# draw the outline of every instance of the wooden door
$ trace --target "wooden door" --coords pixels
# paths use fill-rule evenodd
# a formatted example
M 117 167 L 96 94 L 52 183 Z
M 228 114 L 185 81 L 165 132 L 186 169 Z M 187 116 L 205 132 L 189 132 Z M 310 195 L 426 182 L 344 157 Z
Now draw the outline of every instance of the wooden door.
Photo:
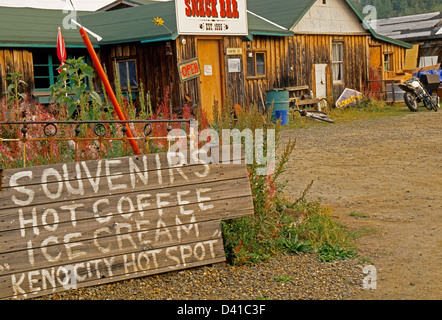
M 316 64 L 314 65 L 315 75 L 315 87 L 316 93 L 315 91 L 316 98 L 327 98 L 327 64 Z
M 219 40 L 212 40 L 214 39 L 206 40 L 198 39 L 198 56 L 201 70 L 200 85 L 201 98 L 200 100 L 202 109 L 205 113 L 209 121 L 213 121 L 213 106 L 215 102 L 217 102 L 220 110 L 223 103 L 223 89 L 222 74 L 221 49 L 221 45 Z
M 373 82 L 373 80 L 382 80 L 382 57 L 381 46 L 369 46 L 369 76 L 370 84 L 369 88 L 371 93 L 376 97 L 381 97 L 382 86 L 382 82 Z

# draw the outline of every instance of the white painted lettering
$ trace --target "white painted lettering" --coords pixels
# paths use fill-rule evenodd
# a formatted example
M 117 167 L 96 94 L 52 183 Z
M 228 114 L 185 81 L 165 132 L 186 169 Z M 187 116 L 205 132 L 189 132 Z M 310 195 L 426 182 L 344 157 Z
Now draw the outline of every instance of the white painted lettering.
M 113 180 L 120 179 L 124 176 L 119 172 L 112 174 L 111 174 L 110 170 L 110 166 L 116 165 L 117 166 L 121 165 L 121 160 L 107 160 L 106 158 L 105 163 L 105 170 L 107 178 L 109 190 L 112 191 L 128 188 L 126 184 L 114 184 Z
M 18 199 L 14 194 L 11 198 L 13 202 L 17 205 L 24 206 L 31 204 L 34 198 L 35 194 L 35 192 L 31 189 L 26 188 L 22 186 L 19 187 L 19 185 L 17 181 L 18 180 L 24 177 L 29 177 L 27 178 L 32 179 L 33 174 L 32 171 L 22 171 L 24 172 L 19 172 L 12 175 L 10 179 L 9 184 L 15 190 L 19 192 L 27 195 L 29 197 L 25 200 Z
M 54 200 L 59 198 L 61 195 L 63 187 L 62 178 L 59 172 L 53 168 L 48 168 L 43 171 L 41 180 L 42 182 L 42 188 L 46 196 L 47 197 Z M 52 193 L 48 188 L 48 177 L 49 177 L 52 176 L 56 178 L 57 184 L 57 189 L 55 193 Z

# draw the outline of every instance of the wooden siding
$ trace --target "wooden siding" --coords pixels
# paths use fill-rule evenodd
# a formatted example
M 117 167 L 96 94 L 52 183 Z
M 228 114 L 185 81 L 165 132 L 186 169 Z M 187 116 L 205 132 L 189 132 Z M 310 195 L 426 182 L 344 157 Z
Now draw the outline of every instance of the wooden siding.
M 307 85 L 315 92 L 315 64 L 327 64 L 327 97 L 331 100 L 336 99 L 345 87 L 361 91 L 368 90 L 367 81 L 369 77 L 369 47 L 380 46 L 382 55 L 381 62 L 383 67 L 383 53 L 390 52 L 393 57 L 393 71 L 403 70 L 406 48 L 389 43 L 377 40 L 367 35 L 305 35 L 297 34 L 292 37 L 254 36 L 251 42 L 242 37 L 220 37 L 222 46 L 223 79 L 226 93 L 225 98 L 229 104 L 249 105 L 254 103 L 262 104 L 267 89 Z M 172 87 L 172 104 L 175 111 L 179 113 L 187 102 L 186 97 L 190 98 L 190 104 L 200 105 L 201 88 L 199 78 L 180 82 L 178 72 L 177 64 L 198 56 L 197 36 L 180 36 L 174 41 L 169 41 L 172 55 L 166 55 L 167 41 L 146 44 L 134 43 L 102 46 L 99 50 L 101 62 L 106 67 L 110 82 L 114 84 L 114 62 L 120 59 L 136 59 L 138 84 L 143 83 L 145 93 L 149 91 L 153 109 L 157 108 L 164 98 L 167 87 Z M 6 49 L 0 49 L 0 92 L 6 91 L 6 76 L 8 72 L 19 72 L 24 74 L 24 79 L 29 85 L 27 90 L 32 91 L 34 81 L 32 52 L 27 49 Z M 263 50 L 266 54 L 266 77 L 247 77 L 246 53 L 248 48 Z M 339 83 L 333 83 L 332 68 L 332 43 L 336 40 L 344 43 L 344 80 Z M 239 59 L 242 67 L 241 72 L 229 72 L 227 60 L 231 58 Z M 227 48 L 242 48 L 242 55 L 227 55 Z M 394 72 L 382 72 L 383 79 L 393 76 Z M 96 89 L 102 90 L 98 84 Z
M 266 62 L 267 74 L 265 78 L 257 79 L 245 77 L 245 84 L 246 96 L 251 103 L 259 99 L 259 89 L 265 91 L 274 88 L 308 85 L 315 92 L 314 64 L 327 64 L 327 96 L 336 99 L 345 87 L 357 90 L 364 90 L 367 77 L 367 49 L 366 36 L 362 35 L 347 36 L 325 35 L 296 35 L 292 37 L 255 37 L 253 41 L 243 43 L 244 52 L 247 48 L 266 49 Z M 343 41 L 344 45 L 344 80 L 339 83 L 332 83 L 332 58 L 331 53 L 333 40 Z M 236 100 L 241 101 L 241 95 Z
M 177 64 L 197 57 L 197 47 L 196 38 L 192 36 L 179 36 L 175 42 L 176 54 Z M 176 81 L 179 85 L 179 102 L 182 107 L 186 104 L 185 96 L 187 95 L 190 99 L 192 104 L 196 104 L 199 105 L 200 93 L 200 78 L 196 78 L 186 81 L 182 82 Z M 182 44 L 182 40 L 184 40 L 186 44 Z
M 406 48 L 402 47 L 389 43 L 377 40 L 369 36 L 368 41 L 368 45 L 373 46 L 381 46 L 381 50 L 382 72 L 382 76 L 384 80 L 389 78 L 394 77 L 396 72 L 403 70 L 405 63 L 405 58 Z M 384 54 L 391 53 L 393 59 L 392 64 L 392 72 L 384 70 Z
M 4 48 L 0 48 L 0 96 L 6 91 L 8 84 L 6 78 L 8 77 L 8 73 L 12 73 L 17 72 L 23 74 L 23 79 L 28 85 L 26 90 L 29 94 L 33 89 L 34 78 L 33 67 L 33 59 L 32 54 L 30 51 L 23 49 L 13 49 L 15 48 L 8 49 Z
M 176 85 L 179 81 L 175 55 L 166 55 L 166 42 L 156 42 L 158 43 L 146 44 L 133 43 L 127 44 L 121 44 L 109 46 L 104 46 L 100 48 L 100 54 L 101 62 L 106 68 L 109 80 L 114 87 L 115 80 L 115 62 L 119 60 L 130 59 L 135 59 L 136 61 L 138 86 L 143 83 L 145 93 L 149 91 L 152 105 L 154 109 L 162 102 L 166 94 L 166 87 L 172 88 L 172 103 L 175 110 L 181 110 L 180 103 L 178 100 L 179 94 L 179 89 Z M 175 52 L 173 40 L 171 42 L 171 52 Z M 138 90 L 132 90 L 134 93 Z

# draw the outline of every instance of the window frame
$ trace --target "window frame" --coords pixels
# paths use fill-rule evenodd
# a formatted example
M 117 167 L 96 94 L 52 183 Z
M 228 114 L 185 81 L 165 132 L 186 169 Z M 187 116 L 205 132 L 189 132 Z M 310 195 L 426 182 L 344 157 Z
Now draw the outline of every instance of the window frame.
M 245 53 L 245 57 L 246 63 L 244 64 L 245 66 L 245 70 L 246 78 L 249 79 L 263 79 L 267 78 L 267 62 L 266 64 L 267 56 L 267 49 L 249 48 L 247 48 Z M 256 58 L 257 54 L 263 54 L 263 60 L 264 74 L 257 74 L 258 66 L 257 62 L 258 60 Z M 249 74 L 249 58 L 252 58 L 253 66 L 253 74 Z M 249 57 L 250 54 L 252 54 L 252 57 Z
M 134 57 L 122 57 L 124 58 L 119 58 L 115 59 L 115 62 L 117 70 L 120 82 L 120 88 L 124 91 L 128 91 L 129 89 L 133 90 L 137 90 L 138 88 L 138 78 L 137 63 L 137 59 Z M 120 63 L 126 63 L 128 62 L 134 62 L 135 78 L 136 84 L 129 87 L 127 86 L 127 82 L 123 85 L 121 81 L 120 68 Z M 127 72 L 129 71 L 128 67 L 127 69 L 126 67 Z M 131 78 L 126 76 L 126 80 L 127 78 Z
M 45 55 L 47 59 L 47 63 L 39 63 L 37 64 L 33 63 L 33 72 L 34 90 L 37 92 L 45 92 L 50 91 L 50 86 L 52 86 L 55 82 L 58 75 L 54 73 L 54 56 L 56 56 L 51 53 L 47 52 L 42 52 L 44 53 L 41 53 Z M 37 82 L 36 79 L 48 79 L 49 81 L 49 86 L 44 88 L 39 87 L 38 89 L 36 86 Z M 48 74 L 42 75 L 36 75 L 36 67 L 46 67 L 46 71 L 48 71 Z M 34 56 L 36 54 L 41 54 L 33 51 L 33 61 L 35 61 Z
M 33 63 L 33 71 L 34 91 L 43 93 L 51 91 L 50 87 L 56 82 L 58 75 L 57 69 L 59 68 L 61 64 L 59 61 L 57 55 L 49 51 L 37 52 L 32 52 L 33 56 L 33 60 L 35 62 L 34 55 L 46 55 L 48 63 L 43 64 L 39 63 L 37 64 Z M 46 88 L 37 88 L 35 79 L 49 79 L 49 86 Z M 46 67 L 49 75 L 36 75 L 35 71 L 36 71 L 35 67 Z M 89 77 L 86 76 L 83 80 L 86 85 L 86 90 L 90 89 L 89 81 Z M 89 56 L 84 56 L 85 62 L 90 66 L 93 64 Z M 67 59 L 71 59 L 75 57 L 71 54 L 67 56 Z
M 385 72 L 394 72 L 394 63 L 393 58 L 394 60 L 393 52 L 384 52 L 383 55 L 383 68 Z M 387 61 L 388 63 L 388 68 L 387 65 Z M 388 60 L 387 58 L 388 56 Z
M 332 75 L 333 79 L 333 83 L 343 83 L 344 81 L 344 77 L 345 67 L 344 62 L 345 64 L 344 57 L 344 41 L 342 40 L 333 40 L 331 45 Z M 342 60 L 335 60 L 334 53 L 333 55 L 334 50 L 333 50 L 335 45 L 339 45 L 341 47 L 340 52 L 341 50 Z M 334 71 L 335 70 L 334 66 L 339 64 L 340 74 L 341 78 L 335 79 L 336 75 L 337 76 Z

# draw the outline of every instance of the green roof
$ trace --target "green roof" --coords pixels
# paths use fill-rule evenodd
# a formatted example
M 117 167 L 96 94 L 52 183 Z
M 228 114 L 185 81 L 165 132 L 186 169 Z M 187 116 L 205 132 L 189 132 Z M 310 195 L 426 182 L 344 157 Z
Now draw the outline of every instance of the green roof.
M 63 22 L 66 17 L 72 11 L 64 12 L 61 10 L 55 10 L 28 8 L 0 7 L 0 47 L 56 47 L 56 43 L 58 27 L 62 29 L 63 38 L 67 47 L 85 47 L 80 35 L 78 29 L 63 29 Z M 80 18 L 87 15 L 87 12 L 79 12 Z M 97 42 L 91 38 L 91 40 L 95 45 Z
M 90 14 L 81 18 L 84 25 L 103 38 L 100 44 L 109 44 L 138 41 L 147 42 L 174 39 L 178 36 L 177 32 L 175 2 L 173 1 L 165 2 L 150 2 L 145 5 L 117 10 Z M 293 32 L 280 28 L 274 24 L 249 13 L 248 16 L 248 26 L 250 35 L 261 35 L 292 36 Z M 153 19 L 158 16 L 164 20 L 164 26 L 155 25 Z
M 81 22 L 85 27 L 104 38 L 99 44 L 93 37 L 89 37 L 94 45 L 130 42 L 148 42 L 174 39 L 178 36 L 176 22 L 175 1 L 162 2 L 146 0 L 133 0 L 144 5 L 124 9 L 102 12 L 79 12 Z M 62 28 L 63 36 L 67 47 L 85 47 L 77 29 L 64 29 L 63 25 L 71 11 L 25 8 L 1 7 L 0 14 L 0 47 L 56 47 L 56 40 L 58 27 Z M 248 0 L 248 21 L 249 35 L 291 36 L 293 32 L 289 30 L 301 20 L 315 2 L 315 0 L 276 0 L 277 5 L 269 5 L 267 0 Z M 408 48 L 413 47 L 408 43 L 383 36 L 368 28 L 374 38 Z M 364 24 L 360 14 L 348 0 L 344 0 L 360 20 Z M 161 17 L 164 21 L 164 26 L 158 26 L 154 24 L 153 17 Z
M 164 2 L 152 1 L 143 1 L 143 5 L 118 10 L 94 12 L 78 12 L 80 22 L 87 28 L 103 38 L 99 43 L 92 37 L 90 38 L 94 45 L 101 45 L 129 42 L 147 42 L 174 39 L 178 36 L 177 32 L 175 2 L 171 1 Z M 62 27 L 62 33 L 67 47 L 85 47 L 77 29 L 64 29 L 63 25 L 71 11 L 66 13 L 61 10 L 55 10 L 28 8 L 1 7 L 0 14 L 0 47 L 56 47 L 56 40 L 58 27 Z M 248 15 L 249 35 L 258 35 L 290 36 L 294 33 L 281 28 L 269 21 L 249 13 Z M 153 20 L 156 17 L 161 17 L 164 21 L 164 26 L 156 26 Z
M 167 38 L 171 39 L 177 37 L 176 18 L 174 2 L 156 2 L 145 5 L 117 10 L 103 12 L 99 12 L 87 15 L 81 18 L 83 25 L 99 35 L 103 38 L 100 44 L 108 44 L 160 39 Z M 164 21 L 164 26 L 156 26 L 153 20 L 156 17 L 161 17 Z

